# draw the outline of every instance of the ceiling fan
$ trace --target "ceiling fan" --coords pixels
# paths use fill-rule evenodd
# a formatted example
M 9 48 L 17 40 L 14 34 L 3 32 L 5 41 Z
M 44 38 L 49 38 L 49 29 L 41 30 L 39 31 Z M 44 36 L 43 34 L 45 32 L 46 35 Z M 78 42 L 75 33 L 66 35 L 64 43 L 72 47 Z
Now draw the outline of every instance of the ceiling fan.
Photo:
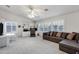
M 29 5 L 28 7 L 29 9 L 29 13 L 26 15 L 30 18 L 34 18 L 38 16 L 39 16 L 39 11 L 36 11 L 39 9 L 37 9 L 33 6 Z
M 30 5 L 27 7 L 31 10 L 33 10 L 35 8 L 31 5 Z M 45 7 L 44 11 L 48 11 L 47 7 L 46 9 Z
M 35 9 L 34 8 L 34 7 L 30 5 L 27 7 L 31 10 Z
M 11 6 L 10 5 L 6 5 L 6 7 L 10 8 Z
M 30 11 L 29 12 L 27 15 L 29 18 L 33 18 L 40 17 L 41 16 L 43 12 L 47 12 L 49 10 L 45 8 L 46 9 L 42 9 L 37 6 L 35 6 L 29 5 L 28 7 Z

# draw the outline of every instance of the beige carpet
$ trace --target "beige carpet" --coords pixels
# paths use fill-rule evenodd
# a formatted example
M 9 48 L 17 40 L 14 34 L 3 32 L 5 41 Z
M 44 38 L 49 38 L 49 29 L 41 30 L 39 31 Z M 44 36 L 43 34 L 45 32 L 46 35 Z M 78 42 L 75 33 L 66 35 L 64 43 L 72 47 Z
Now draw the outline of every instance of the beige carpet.
M 16 41 L 14 41 L 11 43 L 10 44 L 8 47 L 0 48 L 0 55 L 1 53 L 4 54 L 64 54 L 66 53 L 59 50 L 59 45 L 56 43 L 51 42 L 46 40 L 44 40 L 40 37 L 24 37 L 22 38 L 17 38 Z

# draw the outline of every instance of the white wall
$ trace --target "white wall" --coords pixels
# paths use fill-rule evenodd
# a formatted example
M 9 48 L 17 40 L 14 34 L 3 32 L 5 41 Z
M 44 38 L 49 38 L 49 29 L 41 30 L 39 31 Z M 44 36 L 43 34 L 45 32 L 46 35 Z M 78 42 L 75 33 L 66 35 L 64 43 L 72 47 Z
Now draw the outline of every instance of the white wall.
M 41 21 L 37 22 L 37 24 L 41 23 L 41 24 L 45 23 L 49 23 L 52 22 L 56 20 L 64 20 L 64 31 L 67 32 L 79 32 L 79 26 L 78 28 L 79 24 L 79 11 L 75 12 L 73 12 L 73 13 L 60 16 L 53 17 L 46 19 L 45 19 Z
M 18 25 L 22 25 L 23 26 L 24 23 L 27 27 L 29 27 L 33 26 L 33 22 L 30 20 L 26 18 L 20 17 L 20 16 L 9 13 L 10 12 L 0 10 L 0 22 L 11 21 L 12 21 L 16 22 L 17 26 L 17 32 L 16 32 L 18 36 L 21 36 L 22 34 L 22 26 L 21 28 L 18 28 Z M 27 26 L 28 23 L 29 26 Z
M 77 13 L 74 13 L 67 15 L 66 19 L 65 22 L 66 20 L 65 25 L 65 31 L 72 32 L 79 32 L 79 26 L 78 28 L 79 24 L 79 12 L 75 12 Z

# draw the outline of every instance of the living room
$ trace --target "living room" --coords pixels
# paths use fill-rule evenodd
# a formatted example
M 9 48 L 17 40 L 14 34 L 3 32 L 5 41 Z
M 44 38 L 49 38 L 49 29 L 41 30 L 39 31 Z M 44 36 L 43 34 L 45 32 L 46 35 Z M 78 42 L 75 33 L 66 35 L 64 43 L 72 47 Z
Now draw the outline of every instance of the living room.
M 71 59 L 79 59 L 79 55 L 78 57 L 79 51 L 79 27 L 78 29 L 79 21 L 79 0 L 6 0 L 0 0 L 0 58 L 5 59 L 37 59 Z
M 1 38 L 0 41 L 0 54 L 78 54 L 79 52 L 78 41 L 79 37 L 79 27 L 78 29 L 79 22 L 78 24 L 79 20 L 78 21 L 79 17 L 79 6 L 77 5 L 0 5 L 0 35 L 1 35 L 0 38 Z M 63 44 L 63 48 L 62 46 Z M 56 36 L 53 36 L 54 35 Z

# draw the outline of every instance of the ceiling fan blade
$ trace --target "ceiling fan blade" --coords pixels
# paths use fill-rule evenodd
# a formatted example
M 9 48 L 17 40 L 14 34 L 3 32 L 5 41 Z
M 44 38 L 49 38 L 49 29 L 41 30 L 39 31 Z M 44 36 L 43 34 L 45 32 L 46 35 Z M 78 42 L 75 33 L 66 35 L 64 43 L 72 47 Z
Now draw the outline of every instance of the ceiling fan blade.
M 7 4 L 6 7 L 10 8 L 9 4 L 8 6 Z
M 30 10 L 33 10 L 34 9 L 33 6 L 30 5 L 28 6 Z

